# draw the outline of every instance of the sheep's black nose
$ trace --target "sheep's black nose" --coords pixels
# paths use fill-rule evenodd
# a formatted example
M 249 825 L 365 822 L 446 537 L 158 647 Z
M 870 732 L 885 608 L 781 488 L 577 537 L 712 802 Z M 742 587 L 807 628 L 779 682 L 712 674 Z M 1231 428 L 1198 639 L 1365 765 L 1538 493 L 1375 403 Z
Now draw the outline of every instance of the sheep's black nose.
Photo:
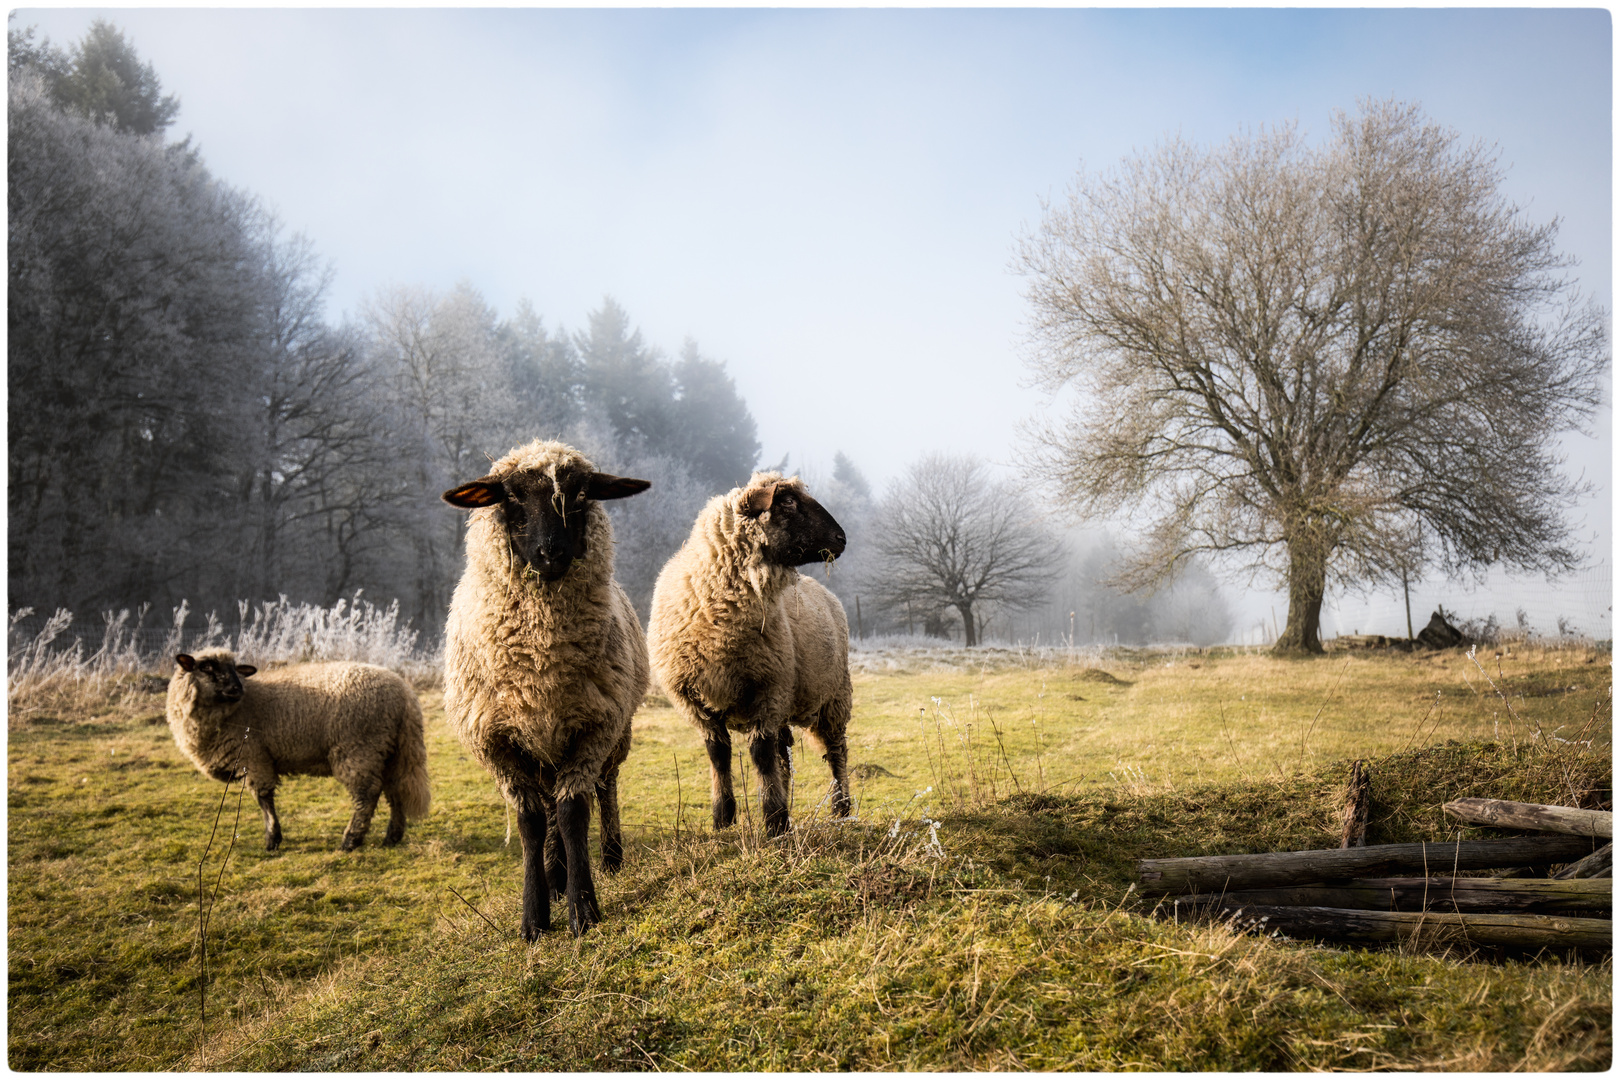
M 548 582 L 556 581 L 565 575 L 570 567 L 572 559 L 566 557 L 552 558 L 538 552 L 530 561 L 530 566 L 542 579 Z

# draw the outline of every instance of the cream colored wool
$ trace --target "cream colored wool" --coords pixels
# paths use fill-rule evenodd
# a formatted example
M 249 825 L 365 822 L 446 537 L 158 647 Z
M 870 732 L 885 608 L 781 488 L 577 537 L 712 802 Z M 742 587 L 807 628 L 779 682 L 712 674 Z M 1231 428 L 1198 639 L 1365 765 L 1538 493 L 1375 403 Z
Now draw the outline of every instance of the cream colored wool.
M 747 732 L 789 724 L 807 729 L 848 794 L 843 772 L 844 738 L 852 705 L 847 619 L 839 599 L 824 586 L 793 568 L 766 563 L 767 524 L 742 512 L 752 492 L 779 481 L 803 496 L 805 489 L 797 477 L 786 480 L 777 472 L 754 473 L 748 485 L 711 499 L 699 514 L 687 540 L 663 568 L 656 583 L 648 632 L 653 670 L 658 681 L 689 722 L 704 732 L 722 723 L 731 730 Z
M 180 749 L 204 775 L 227 781 L 242 774 L 262 804 L 273 792 L 281 775 L 334 776 L 348 789 L 358 805 L 369 791 L 370 803 L 360 827 L 362 834 L 378 793 L 387 796 L 394 813 L 416 820 L 428 814 L 430 802 L 422 712 L 415 692 L 399 674 L 374 665 L 351 662 L 324 662 L 292 665 L 263 671 L 243 680 L 243 698 L 234 704 L 199 703 L 200 675 L 177 666 L 169 683 L 166 712 L 171 731 Z M 216 648 L 196 653 L 197 662 L 212 659 L 234 668 L 236 661 L 231 650 Z
M 598 780 L 628 753 L 631 716 L 645 694 L 649 677 L 645 638 L 629 598 L 613 578 L 613 535 L 606 511 L 595 501 L 587 504 L 587 550 L 558 581 L 548 583 L 523 573 L 509 552 L 499 507 L 476 509 L 469 514 L 466 569 L 453 595 L 446 630 L 445 704 L 447 720 L 465 746 L 492 773 L 508 800 L 518 804 L 517 789 L 525 785 L 511 748 L 519 750 L 554 775 L 552 798 L 596 794 Z M 538 440 L 512 451 L 492 466 L 489 476 L 499 480 L 526 470 L 554 476 L 561 470 L 595 471 L 590 461 L 565 444 Z

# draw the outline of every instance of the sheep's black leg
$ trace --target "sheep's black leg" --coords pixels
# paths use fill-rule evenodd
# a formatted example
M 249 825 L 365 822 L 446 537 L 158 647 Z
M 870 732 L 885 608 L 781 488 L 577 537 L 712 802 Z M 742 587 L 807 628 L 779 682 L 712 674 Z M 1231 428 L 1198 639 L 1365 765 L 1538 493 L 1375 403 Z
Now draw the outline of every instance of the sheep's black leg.
M 613 765 L 597 786 L 597 796 L 600 815 L 600 837 L 603 867 L 608 873 L 615 873 L 621 868 L 623 860 L 623 846 L 617 785 L 619 769 L 617 765 Z
M 847 745 L 841 737 L 835 745 L 829 745 L 825 757 L 832 773 L 834 790 L 832 800 L 834 817 L 843 818 L 850 816 L 852 808 L 847 768 Z
M 547 826 L 545 838 L 544 866 L 552 900 L 560 900 L 565 896 L 568 877 L 564 840 L 560 831 L 560 817 L 557 803 L 550 795 L 542 794 L 540 798 L 547 815 Z
M 523 865 L 522 914 L 520 932 L 525 941 L 534 942 L 550 925 L 550 895 L 543 861 L 547 835 L 547 814 L 541 802 L 531 794 L 520 800 L 516 810 L 518 829 L 523 851 Z
M 273 796 L 273 789 L 255 793 L 263 818 L 266 851 L 275 851 L 281 842 L 282 836 Z
M 342 838 L 341 851 L 351 851 L 360 846 L 363 842 L 381 794 L 381 783 L 378 781 L 353 791 L 354 812 Z
M 750 739 L 749 750 L 752 761 L 760 779 L 761 799 L 767 836 L 779 836 L 787 831 L 789 818 L 786 794 L 786 774 L 780 767 L 779 756 L 782 750 L 779 731 L 768 728 L 755 730 Z
M 831 770 L 833 783 L 832 808 L 835 817 L 844 818 L 850 815 L 852 808 L 848 771 L 846 731 L 850 713 L 850 701 L 841 695 L 824 705 L 811 724 L 809 731 L 825 749 L 824 756 Z
M 579 937 L 591 926 L 601 921 L 589 867 L 587 846 L 590 811 L 590 797 L 586 794 L 577 794 L 557 800 L 559 827 L 566 852 L 568 877 L 567 894 L 570 930 Z
M 794 775 L 794 752 L 791 747 L 794 743 L 794 730 L 784 724 L 776 742 L 776 753 L 782 764 L 782 771 L 790 780 Z
M 731 757 L 732 751 L 729 730 L 722 728 L 705 732 L 705 745 L 711 764 L 711 792 L 713 823 L 716 830 L 731 826 L 736 818 L 736 801 L 734 796 L 731 773 Z
M 385 846 L 397 845 L 404 837 L 406 822 L 406 818 L 399 795 L 394 791 L 390 790 L 385 793 L 389 808 L 389 824 L 383 841 Z

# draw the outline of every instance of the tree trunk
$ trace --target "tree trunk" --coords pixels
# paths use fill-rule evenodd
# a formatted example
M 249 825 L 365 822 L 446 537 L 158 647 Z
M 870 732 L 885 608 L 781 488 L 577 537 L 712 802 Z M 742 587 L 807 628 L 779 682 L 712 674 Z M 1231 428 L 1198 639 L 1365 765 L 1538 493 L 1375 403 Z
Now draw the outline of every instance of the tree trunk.
M 1332 881 L 1350 878 L 1415 871 L 1437 873 L 1575 861 L 1593 850 L 1593 842 L 1587 838 L 1555 835 L 1489 840 L 1389 844 L 1343 849 L 1138 860 L 1141 892 L 1145 895 L 1224 891 Z
M 1342 849 L 1366 847 L 1366 833 L 1370 812 L 1370 772 L 1362 759 L 1354 762 L 1348 788 L 1341 845 Z
M 1415 944 L 1441 944 L 1463 940 L 1471 944 L 1523 948 L 1571 948 L 1609 949 L 1612 945 L 1612 921 L 1604 919 L 1526 914 L 1512 915 L 1391 912 L 1307 906 L 1299 907 L 1254 905 L 1246 908 L 1234 920 L 1240 927 L 1280 932 L 1292 938 L 1316 938 L 1376 942 L 1400 941 Z
M 964 627 L 964 644 L 968 647 L 974 646 L 978 643 L 971 602 L 955 604 L 962 618 Z
M 1446 812 L 1466 822 L 1503 828 L 1518 828 L 1562 833 L 1582 836 L 1612 838 L 1612 812 L 1470 797 L 1450 801 L 1441 808 Z
M 1290 565 L 1288 582 L 1289 594 L 1287 622 L 1273 649 L 1274 654 L 1320 654 L 1324 652 L 1320 638 L 1320 618 L 1325 589 L 1327 553 L 1319 542 L 1309 537 L 1289 540 Z
M 1556 879 L 1612 878 L 1612 842 L 1604 845 L 1585 857 L 1564 867 L 1551 876 Z
M 1404 911 L 1436 911 L 1474 913 L 1496 913 L 1603 912 L 1612 909 L 1612 882 L 1605 880 L 1575 880 L 1435 877 L 1362 878 L 1335 885 L 1317 884 L 1199 894 L 1179 897 L 1172 901 L 1173 910 L 1184 914 L 1203 908 L 1232 913 L 1251 906 L 1305 906 Z

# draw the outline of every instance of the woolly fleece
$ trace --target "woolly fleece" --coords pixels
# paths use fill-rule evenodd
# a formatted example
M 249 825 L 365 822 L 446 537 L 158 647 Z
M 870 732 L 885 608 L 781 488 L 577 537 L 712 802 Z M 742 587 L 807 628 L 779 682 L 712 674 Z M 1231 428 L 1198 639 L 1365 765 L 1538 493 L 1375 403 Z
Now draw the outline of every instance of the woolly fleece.
M 520 805 L 519 792 L 534 781 L 515 773 L 514 747 L 556 773 L 551 795 L 557 798 L 595 794 L 599 778 L 628 751 L 631 716 L 646 693 L 649 675 L 645 638 L 628 596 L 613 578 L 613 533 L 605 509 L 594 501 L 587 504 L 587 550 L 559 581 L 547 583 L 525 574 L 509 553 L 500 507 L 479 508 L 469 513 L 466 568 L 452 598 L 446 632 L 445 704 L 447 720 L 462 742 L 492 774 L 509 800 Z M 489 476 L 504 480 L 527 470 L 555 478 L 562 470 L 596 471 L 590 460 L 564 444 L 537 440 L 514 450 L 493 465 Z
M 199 704 L 197 675 L 176 667 L 169 684 L 166 711 L 170 729 L 180 750 L 205 775 L 225 781 L 245 772 L 249 787 L 258 795 L 272 794 L 281 775 L 335 776 L 359 801 L 363 792 L 380 790 L 407 819 L 423 818 L 431 807 L 422 713 L 415 692 L 399 674 L 374 665 L 351 662 L 303 663 L 265 670 L 243 680 L 243 698 L 235 704 Z M 194 658 L 235 666 L 235 655 L 226 648 L 199 651 Z
M 840 601 L 824 586 L 794 569 L 765 561 L 766 526 L 742 512 L 751 491 L 785 479 L 777 472 L 755 473 L 748 485 L 711 499 L 700 513 L 686 542 L 664 567 L 656 583 L 649 626 L 652 665 L 658 680 L 686 718 L 702 731 L 720 723 L 741 733 L 786 723 L 808 728 L 826 754 L 833 739 L 841 750 L 851 706 L 847 620 Z M 803 496 L 804 485 L 795 477 L 784 482 Z

